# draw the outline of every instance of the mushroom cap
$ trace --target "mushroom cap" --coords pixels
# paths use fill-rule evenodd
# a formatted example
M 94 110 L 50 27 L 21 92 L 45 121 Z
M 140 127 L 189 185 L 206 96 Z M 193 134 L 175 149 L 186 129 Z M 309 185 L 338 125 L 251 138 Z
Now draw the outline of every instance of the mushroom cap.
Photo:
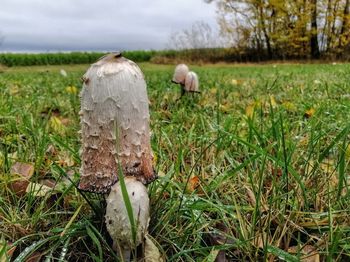
M 144 236 L 147 232 L 150 218 L 149 217 L 149 199 L 146 187 L 134 177 L 126 177 L 125 180 L 126 187 L 131 204 L 136 226 L 137 224 L 136 237 L 136 244 L 133 240 L 130 222 L 121 190 L 120 182 L 118 182 L 112 186 L 110 193 L 106 200 L 107 204 L 105 217 L 107 229 L 114 242 L 119 244 L 122 248 L 129 249 L 135 248 L 144 241 Z
M 81 156 L 82 164 L 80 172 L 81 176 L 79 189 L 100 193 L 105 193 L 109 191 L 111 186 L 118 181 L 118 169 L 120 164 L 124 176 L 134 176 L 143 183 L 149 183 L 156 178 L 152 164 L 152 153 L 150 143 L 149 114 L 149 102 L 144 77 L 139 67 L 133 62 L 123 57 L 118 53 L 112 53 L 103 57 L 91 66 L 83 77 L 84 82 L 81 94 L 81 131 L 82 143 Z
M 189 71 L 189 69 L 187 65 L 183 64 L 180 64 L 176 66 L 172 81 L 178 84 L 184 84 L 186 76 Z
M 185 91 L 192 92 L 198 92 L 199 90 L 199 84 L 198 77 L 196 73 L 192 71 L 191 71 L 187 73 L 185 80 L 185 88 L 184 86 Z

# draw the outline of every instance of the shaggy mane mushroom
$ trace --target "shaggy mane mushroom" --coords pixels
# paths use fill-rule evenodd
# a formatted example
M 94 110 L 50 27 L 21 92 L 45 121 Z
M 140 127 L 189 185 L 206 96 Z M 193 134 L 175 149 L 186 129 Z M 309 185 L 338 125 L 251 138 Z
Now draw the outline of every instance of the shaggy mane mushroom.
M 181 97 L 187 92 L 196 93 L 200 93 L 199 88 L 199 83 L 197 74 L 194 72 L 189 70 L 188 66 L 184 64 L 180 64 L 176 66 L 173 77 L 172 82 L 181 86 Z
M 113 241 L 113 247 L 124 260 L 129 261 L 131 256 L 131 251 L 144 242 L 147 233 L 149 221 L 149 199 L 146 184 L 152 182 L 156 177 L 152 164 L 152 153 L 150 143 L 149 112 L 149 102 L 144 77 L 139 67 L 133 62 L 123 57 L 118 53 L 112 53 L 103 57 L 91 66 L 83 77 L 84 84 L 81 94 L 81 125 L 82 147 L 81 155 L 82 163 L 81 170 L 80 189 L 98 193 L 109 193 L 106 197 L 106 210 L 105 219 L 107 229 Z M 127 211 L 126 204 L 132 209 L 133 216 Z M 123 181 L 119 181 L 120 167 L 121 167 Z M 127 195 L 122 190 L 126 190 Z
M 118 165 L 121 165 L 124 176 L 132 176 L 144 184 L 152 182 L 156 177 L 152 164 L 152 154 L 150 144 L 149 115 L 149 104 L 144 77 L 138 66 L 133 62 L 125 58 L 119 53 L 112 53 L 103 57 L 91 66 L 83 77 L 83 88 L 81 94 L 81 121 L 82 149 L 81 156 L 82 162 L 79 188 L 83 190 L 100 193 L 109 192 L 111 186 L 118 181 Z

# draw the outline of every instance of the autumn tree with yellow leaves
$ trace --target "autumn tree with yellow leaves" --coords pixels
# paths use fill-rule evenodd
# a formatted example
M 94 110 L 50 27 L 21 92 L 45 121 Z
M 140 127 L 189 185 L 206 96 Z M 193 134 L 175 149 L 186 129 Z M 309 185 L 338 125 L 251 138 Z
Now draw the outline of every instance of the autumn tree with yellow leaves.
M 266 58 L 313 58 L 318 59 L 320 55 L 327 56 L 341 56 L 346 52 L 350 55 L 350 0 L 297 0 L 293 1 L 281 0 L 207 0 L 208 3 L 216 3 L 218 9 L 220 30 L 222 34 L 230 35 L 234 35 L 231 45 L 242 49 L 256 50 L 258 54 Z

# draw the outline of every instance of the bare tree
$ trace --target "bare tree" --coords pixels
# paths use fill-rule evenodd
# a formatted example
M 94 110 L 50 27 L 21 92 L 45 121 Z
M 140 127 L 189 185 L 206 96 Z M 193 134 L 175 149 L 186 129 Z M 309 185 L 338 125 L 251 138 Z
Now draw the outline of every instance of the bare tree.
M 180 31 L 173 32 L 170 36 L 168 47 L 171 49 L 189 49 L 210 48 L 222 46 L 224 42 L 221 38 L 218 32 L 214 31 L 210 26 L 210 25 L 202 21 L 198 21 L 193 24 L 190 29 L 184 29 Z

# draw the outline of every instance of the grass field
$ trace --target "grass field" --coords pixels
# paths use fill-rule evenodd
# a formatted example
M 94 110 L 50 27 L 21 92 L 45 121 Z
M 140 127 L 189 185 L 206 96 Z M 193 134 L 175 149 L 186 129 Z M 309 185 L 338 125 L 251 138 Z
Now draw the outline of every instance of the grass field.
M 159 179 L 148 187 L 151 200 L 151 222 L 149 231 L 167 261 L 214 261 L 217 255 L 232 261 L 299 261 L 305 258 L 324 261 L 350 261 L 350 145 L 350 64 L 322 65 L 223 65 L 191 67 L 199 75 L 202 94 L 188 95 L 179 100 L 180 88 L 170 83 L 174 66 L 141 64 L 148 86 L 151 113 L 152 145 Z M 115 261 L 116 255 L 111 249 L 111 241 L 103 225 L 104 205 L 103 196 L 79 192 L 75 187 L 79 177 L 79 92 L 82 86 L 80 78 L 89 65 L 28 67 L 5 69 L 0 75 L 0 244 L 0 262 L 12 256 L 12 261 L 40 258 L 45 261 Z M 17 163 L 28 163 L 26 171 L 14 171 Z M 69 75 L 65 78 L 59 73 L 62 67 Z

